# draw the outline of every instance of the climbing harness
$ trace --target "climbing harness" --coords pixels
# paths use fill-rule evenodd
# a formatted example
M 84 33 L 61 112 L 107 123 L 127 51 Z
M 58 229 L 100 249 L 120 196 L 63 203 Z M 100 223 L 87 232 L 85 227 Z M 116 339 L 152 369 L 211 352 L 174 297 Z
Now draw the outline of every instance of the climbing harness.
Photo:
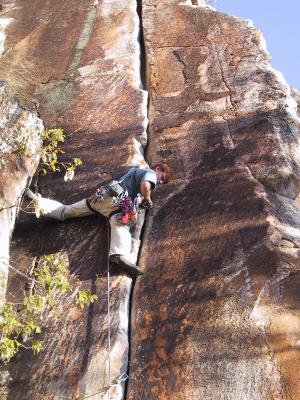
M 118 181 L 112 180 L 108 185 L 108 190 L 109 194 L 113 197 L 117 197 L 122 196 L 125 190 L 124 189 L 120 184 L 123 180 Z
M 94 194 L 95 198 L 98 199 L 102 200 L 104 197 L 105 192 L 107 191 L 112 198 L 120 198 L 125 195 L 126 190 L 123 188 L 121 184 L 125 178 L 118 180 L 113 180 L 108 183 L 97 188 Z
M 126 179 L 127 175 L 126 173 L 120 180 L 113 180 L 108 183 L 97 188 L 94 194 L 94 199 L 102 201 L 107 193 L 112 197 L 112 204 L 120 209 L 120 218 L 121 223 L 126 225 L 130 223 L 130 222 L 134 224 L 137 222 L 137 215 L 141 208 L 146 208 L 141 194 L 139 192 L 133 200 L 128 191 L 120 184 Z M 92 209 L 88 201 L 87 206 Z

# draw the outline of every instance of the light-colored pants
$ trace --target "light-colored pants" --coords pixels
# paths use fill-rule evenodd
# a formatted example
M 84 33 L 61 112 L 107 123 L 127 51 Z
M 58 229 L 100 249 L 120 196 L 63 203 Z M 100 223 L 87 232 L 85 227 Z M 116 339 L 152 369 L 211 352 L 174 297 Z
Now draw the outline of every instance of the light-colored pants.
M 112 212 L 119 210 L 119 207 L 113 204 L 112 197 L 105 190 L 102 198 L 97 199 L 94 197 L 88 200 L 92 209 L 108 218 L 110 223 L 111 232 L 110 239 L 110 248 L 109 255 L 116 254 L 125 256 L 127 260 L 135 264 L 137 261 L 140 244 L 140 235 L 144 221 L 145 215 L 143 210 L 138 215 L 137 224 L 123 224 L 120 220 L 120 213 L 113 214 L 110 218 L 109 217 Z M 85 199 L 70 205 L 65 205 L 55 200 L 44 198 L 39 196 L 37 201 L 43 215 L 62 221 L 71 218 L 84 217 L 95 213 L 87 206 L 87 200 Z

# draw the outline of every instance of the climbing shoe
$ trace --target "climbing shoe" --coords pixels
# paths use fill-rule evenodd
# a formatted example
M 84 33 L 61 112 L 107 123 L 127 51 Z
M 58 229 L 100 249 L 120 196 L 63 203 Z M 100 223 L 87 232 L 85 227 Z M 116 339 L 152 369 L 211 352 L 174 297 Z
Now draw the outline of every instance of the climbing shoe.
M 115 263 L 124 269 L 129 272 L 132 277 L 137 277 L 141 275 L 143 275 L 143 273 L 139 268 L 139 267 L 132 263 L 127 260 L 126 259 L 124 256 L 116 254 L 114 254 L 109 257 L 110 261 Z

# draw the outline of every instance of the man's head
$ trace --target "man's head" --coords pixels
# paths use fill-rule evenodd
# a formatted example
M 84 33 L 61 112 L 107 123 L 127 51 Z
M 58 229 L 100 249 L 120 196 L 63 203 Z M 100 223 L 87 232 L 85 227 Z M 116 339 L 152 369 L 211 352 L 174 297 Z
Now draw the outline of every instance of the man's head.
M 157 178 L 157 182 L 160 183 L 164 184 L 168 183 L 169 180 L 171 175 L 171 169 L 167 164 L 163 163 L 157 163 L 153 165 L 152 169 L 154 169 L 156 173 Z

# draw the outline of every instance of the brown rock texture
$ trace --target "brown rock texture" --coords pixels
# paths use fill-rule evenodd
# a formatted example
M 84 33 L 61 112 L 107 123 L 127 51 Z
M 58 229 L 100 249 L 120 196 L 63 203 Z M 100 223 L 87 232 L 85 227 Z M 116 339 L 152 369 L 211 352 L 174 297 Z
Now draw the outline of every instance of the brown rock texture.
M 133 297 L 133 331 L 128 399 L 186 400 L 191 399 L 298 399 L 300 395 L 299 376 L 299 272 L 299 210 L 294 200 L 299 191 L 299 122 L 296 103 L 291 96 L 290 89 L 281 76 L 271 69 L 260 33 L 246 21 L 205 8 L 194 7 L 186 2 L 147 0 L 143 6 L 143 21 L 148 73 L 150 140 L 147 151 L 149 160 L 167 159 L 174 171 L 173 182 L 157 194 L 155 218 L 148 220 L 140 262 L 145 271 L 145 277 L 138 282 Z
M 1 15 L 7 22 L 0 44 L 0 75 L 29 108 L 38 111 L 46 127 L 62 127 L 67 135 L 65 159 L 78 156 L 84 161 L 72 182 L 62 185 L 62 176 L 48 176 L 38 182 L 42 194 L 69 203 L 90 195 L 98 184 L 120 176 L 129 166 L 144 164 L 143 151 L 148 139 L 147 161 L 167 161 L 173 169 L 173 178 L 170 183 L 157 189 L 154 196 L 154 217 L 148 216 L 140 258 L 145 275 L 136 282 L 132 293 L 132 278 L 113 270 L 110 282 L 111 346 L 111 380 L 114 385 L 109 391 L 107 288 L 106 274 L 108 238 L 105 220 L 98 215 L 62 223 L 43 219 L 36 221 L 24 214 L 19 218 L 12 243 L 12 264 L 25 273 L 37 256 L 61 251 L 68 255 L 71 272 L 79 276 L 78 288 L 86 288 L 99 295 L 99 301 L 83 311 L 77 311 L 68 297 L 63 300 L 66 320 L 63 324 L 50 315 L 45 318 L 44 349 L 37 357 L 24 350 L 10 363 L 4 376 L 8 383 L 0 398 L 10 400 L 108 399 L 113 400 L 193 400 L 197 399 L 245 400 L 298 400 L 300 396 L 299 373 L 299 329 L 300 321 L 299 272 L 300 216 L 297 204 L 299 189 L 299 94 L 287 85 L 281 75 L 273 70 L 260 33 L 247 21 L 217 12 L 205 6 L 204 0 L 120 0 L 96 2 L 21 0 L 4 1 Z M 8 285 L 8 299 L 12 295 L 21 296 L 25 282 L 12 273 Z M 140 72 L 139 25 L 138 10 L 140 9 L 147 65 Z M 141 86 L 141 76 L 146 76 L 149 99 L 149 128 L 146 136 L 147 114 L 146 95 Z M 129 374 L 128 383 L 117 381 L 124 372 Z
M 0 62 L 0 74 L 28 107 L 37 108 L 46 127 L 63 127 L 66 134 L 65 160 L 78 156 L 84 162 L 72 182 L 64 184 L 61 176 L 50 175 L 38 183 L 43 195 L 68 203 L 77 201 L 92 194 L 96 186 L 118 177 L 132 165 L 144 164 L 143 147 L 146 143 L 147 97 L 141 86 L 138 36 L 139 20 L 136 10 L 136 2 L 132 0 L 105 1 L 96 6 L 93 0 L 82 2 L 71 0 L 50 2 L 26 0 L 4 1 L 2 16 L 11 20 L 5 31 L 4 53 Z M 12 247 L 12 262 L 24 273 L 35 258 L 41 255 L 61 251 L 68 255 L 71 272 L 79 276 L 78 288 L 86 288 L 99 295 L 99 301 L 83 313 L 71 306 L 71 299 L 65 299 L 66 321 L 64 325 L 50 316 L 46 320 L 45 349 L 37 358 L 24 350 L 9 367 L 12 380 L 7 390 L 7 399 L 79 399 L 87 397 L 91 399 L 107 396 L 108 384 L 108 345 L 107 282 L 106 278 L 108 241 L 106 221 L 98 215 L 62 223 L 44 220 L 38 221 L 23 215 L 17 226 Z M 127 372 L 128 356 L 128 325 L 129 303 L 132 279 L 124 273 L 111 271 L 111 381 L 114 385 L 109 392 L 116 399 L 123 398 L 125 383 L 117 383 L 119 376 Z M 21 294 L 21 282 L 11 275 L 10 288 Z
M 9 250 L 9 243 L 14 226 L 16 217 L 18 215 L 21 205 L 23 192 L 28 182 L 36 170 L 39 160 L 39 152 L 41 144 L 40 134 L 43 129 L 42 121 L 37 117 L 36 113 L 32 113 L 22 106 L 16 97 L 12 95 L 3 81 L 0 84 L 0 102 L 1 106 L 0 113 L 0 228 L 0 303 L 4 302 L 9 267 L 10 263 Z

